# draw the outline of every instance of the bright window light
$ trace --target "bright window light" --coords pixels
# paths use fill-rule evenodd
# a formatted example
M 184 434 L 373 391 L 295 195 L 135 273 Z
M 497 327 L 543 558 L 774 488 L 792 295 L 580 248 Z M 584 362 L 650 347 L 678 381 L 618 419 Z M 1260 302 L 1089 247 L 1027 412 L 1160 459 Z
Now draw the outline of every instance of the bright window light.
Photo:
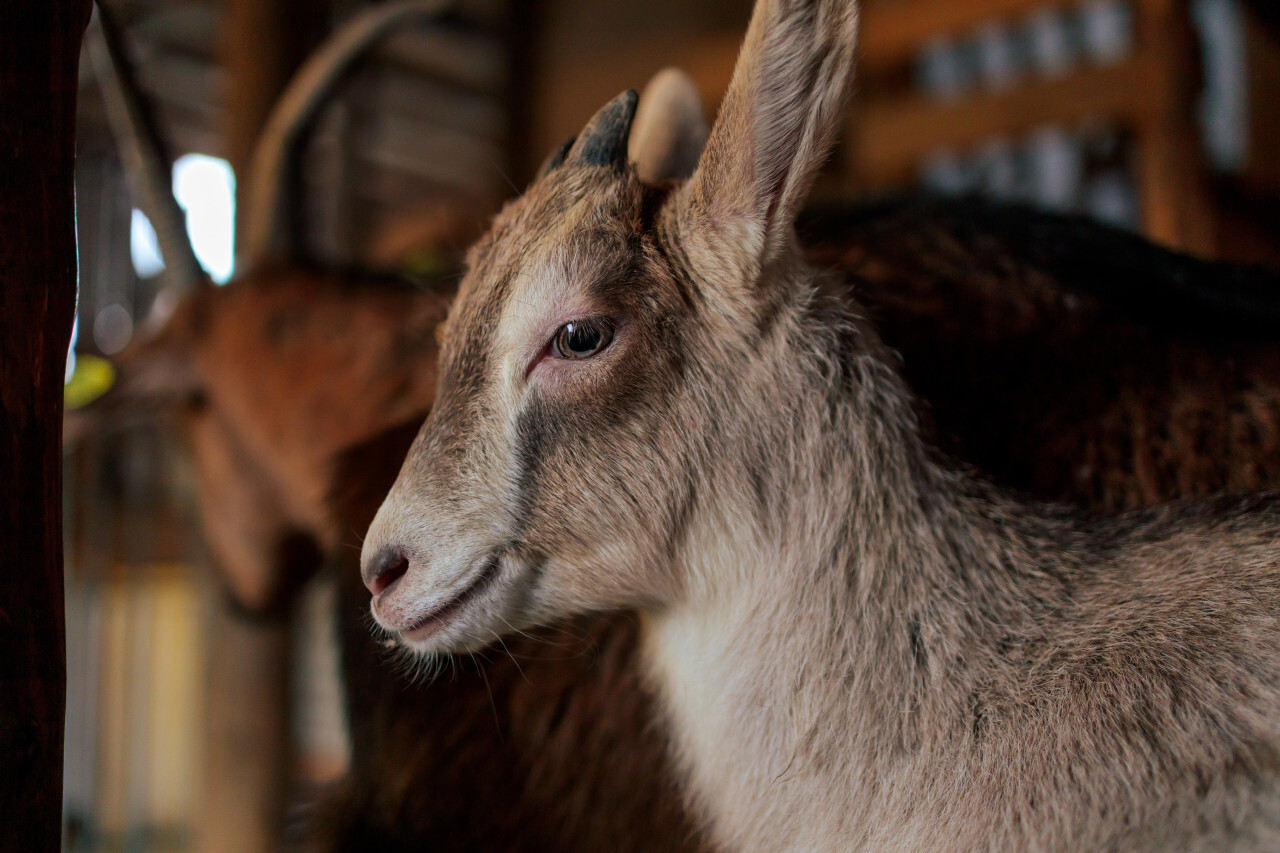
M 76 369 L 76 355 L 75 350 L 78 337 L 78 315 L 73 321 L 73 326 L 70 339 L 64 378 L 64 384 L 69 383 Z
M 173 176 L 174 195 L 187 214 L 187 229 L 196 255 L 212 279 L 218 283 L 225 283 L 233 272 L 235 194 L 235 180 L 233 171 L 227 161 L 199 154 L 188 154 L 178 159 L 174 165 Z
M 142 278 L 150 278 L 164 270 L 165 266 L 158 244 L 157 235 L 148 217 L 140 210 L 134 208 L 132 212 L 131 233 L 131 256 L 133 265 L 138 276 Z

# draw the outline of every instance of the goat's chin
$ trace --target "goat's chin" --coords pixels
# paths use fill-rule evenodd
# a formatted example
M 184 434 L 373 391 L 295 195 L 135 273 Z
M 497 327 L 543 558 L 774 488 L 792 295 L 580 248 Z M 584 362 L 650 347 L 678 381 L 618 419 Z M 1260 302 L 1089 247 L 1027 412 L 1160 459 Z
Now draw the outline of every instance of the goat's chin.
M 473 573 L 454 590 L 432 590 L 408 597 L 415 600 L 380 606 L 378 601 L 373 602 L 373 615 L 379 626 L 409 651 L 421 656 L 471 652 L 483 649 L 503 636 L 521 628 L 521 603 L 531 575 L 531 569 L 521 561 L 495 555 L 482 562 Z

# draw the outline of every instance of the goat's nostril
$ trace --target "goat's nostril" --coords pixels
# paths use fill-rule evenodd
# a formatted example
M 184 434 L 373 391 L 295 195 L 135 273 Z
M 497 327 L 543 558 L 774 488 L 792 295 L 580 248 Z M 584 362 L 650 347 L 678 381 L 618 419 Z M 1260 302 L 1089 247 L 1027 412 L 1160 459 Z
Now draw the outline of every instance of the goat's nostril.
M 365 582 L 371 593 L 376 596 L 388 588 L 408 571 L 409 563 L 406 557 L 397 549 L 387 548 L 380 552 L 374 559 L 365 575 Z

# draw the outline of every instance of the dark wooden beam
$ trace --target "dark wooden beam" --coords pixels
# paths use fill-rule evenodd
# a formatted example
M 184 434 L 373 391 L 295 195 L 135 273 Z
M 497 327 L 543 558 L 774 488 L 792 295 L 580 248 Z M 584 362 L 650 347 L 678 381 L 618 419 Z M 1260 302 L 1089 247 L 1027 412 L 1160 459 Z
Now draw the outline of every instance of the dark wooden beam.
M 1257 20 L 1276 34 L 1280 34 L 1280 5 L 1273 0 L 1246 0 L 1246 5 Z
M 5 187 L 0 203 L 0 556 L 0 749 L 5 771 L 0 776 L 0 822 L 5 850 L 54 851 L 60 847 L 63 737 L 66 688 L 61 510 L 61 433 L 63 377 L 76 297 L 76 255 L 73 182 L 75 112 L 80 44 L 90 12 L 90 0 L 46 0 L 0 3 L 0 187 Z
M 219 38 L 227 86 L 225 144 L 224 151 L 237 177 L 237 209 L 244 209 L 243 201 L 249 197 L 249 163 L 264 124 L 283 89 L 298 67 L 329 31 L 331 10 L 327 0 L 227 0 Z
M 1163 81 L 1153 78 L 1153 65 L 1147 57 L 1140 55 L 1110 66 L 1084 68 L 1065 78 L 1031 80 L 1009 91 L 982 91 L 955 103 L 921 95 L 900 96 L 891 100 L 868 100 L 851 116 L 848 130 L 854 160 L 855 185 L 875 191 L 910 184 L 925 156 L 940 150 L 964 150 L 996 137 L 1018 138 L 1045 124 L 1057 124 L 1073 128 L 1093 119 L 1113 122 L 1128 130 L 1141 124 L 1149 112 L 1151 99 L 1146 94 Z
M 209 673 L 208 740 L 196 846 L 202 852 L 272 853 L 285 848 L 285 809 L 290 783 L 290 634 L 288 622 L 254 625 L 225 610 L 214 615 L 209 638 L 213 656 Z M 250 191 L 249 163 L 263 127 L 282 90 L 300 64 L 328 33 L 331 8 L 326 0 L 226 0 L 219 44 L 227 88 L 223 150 L 237 176 L 237 210 L 245 210 Z
M 1018 20 L 1046 8 L 1069 8 L 1080 5 L 1081 0 L 967 0 L 963 3 L 952 0 L 894 0 L 890 2 L 870 0 L 862 5 L 859 61 L 866 67 L 882 67 L 910 61 L 920 46 L 931 38 L 940 36 L 965 37 L 985 23 L 1001 20 Z

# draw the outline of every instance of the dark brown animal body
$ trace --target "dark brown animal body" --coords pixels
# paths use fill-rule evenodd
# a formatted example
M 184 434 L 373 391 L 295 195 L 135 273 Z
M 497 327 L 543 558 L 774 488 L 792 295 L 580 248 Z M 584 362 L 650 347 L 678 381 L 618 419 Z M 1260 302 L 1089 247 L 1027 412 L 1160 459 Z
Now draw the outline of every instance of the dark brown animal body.
M 924 413 L 944 447 L 1006 483 L 1041 498 L 1067 499 L 1092 509 L 1138 508 L 1174 498 L 1280 484 L 1280 347 L 1271 342 L 1230 340 L 1206 301 L 1250 283 L 1274 283 L 1270 273 L 1201 264 L 1094 225 L 978 203 L 905 202 L 850 211 L 821 211 L 803 229 L 815 262 L 841 268 L 875 315 L 888 342 L 902 355 L 905 373 L 927 403 Z M 696 849 L 692 825 L 679 807 L 649 698 L 639 684 L 634 616 L 591 617 L 553 631 L 512 639 L 474 659 L 460 658 L 431 685 L 408 686 L 396 676 L 397 662 L 368 632 L 367 591 L 358 583 L 354 547 L 337 551 L 344 661 L 354 741 L 352 773 L 329 800 L 316 805 L 313 843 L 318 850 L 385 849 Z M 418 428 L 412 420 L 343 454 L 334 473 L 334 513 L 349 531 L 363 531 L 384 496 Z M 1159 298 L 1179 304 L 1163 307 L 1153 322 L 1150 307 Z M 1200 291 L 1172 296 L 1179 284 Z M 1137 269 L 1157 272 L 1135 283 Z M 1269 310 L 1261 298 L 1252 316 Z
M 848 271 L 888 344 L 901 355 L 904 375 L 925 403 L 920 414 L 935 444 L 1002 484 L 1043 500 L 1065 500 L 1100 513 L 1147 507 L 1172 499 L 1274 488 L 1280 454 L 1280 349 L 1273 340 L 1280 325 L 1275 287 L 1280 275 L 1268 269 L 1207 263 L 1160 249 L 1133 235 L 1079 220 L 983 202 L 906 199 L 850 209 L 813 209 L 799 222 L 815 263 Z

